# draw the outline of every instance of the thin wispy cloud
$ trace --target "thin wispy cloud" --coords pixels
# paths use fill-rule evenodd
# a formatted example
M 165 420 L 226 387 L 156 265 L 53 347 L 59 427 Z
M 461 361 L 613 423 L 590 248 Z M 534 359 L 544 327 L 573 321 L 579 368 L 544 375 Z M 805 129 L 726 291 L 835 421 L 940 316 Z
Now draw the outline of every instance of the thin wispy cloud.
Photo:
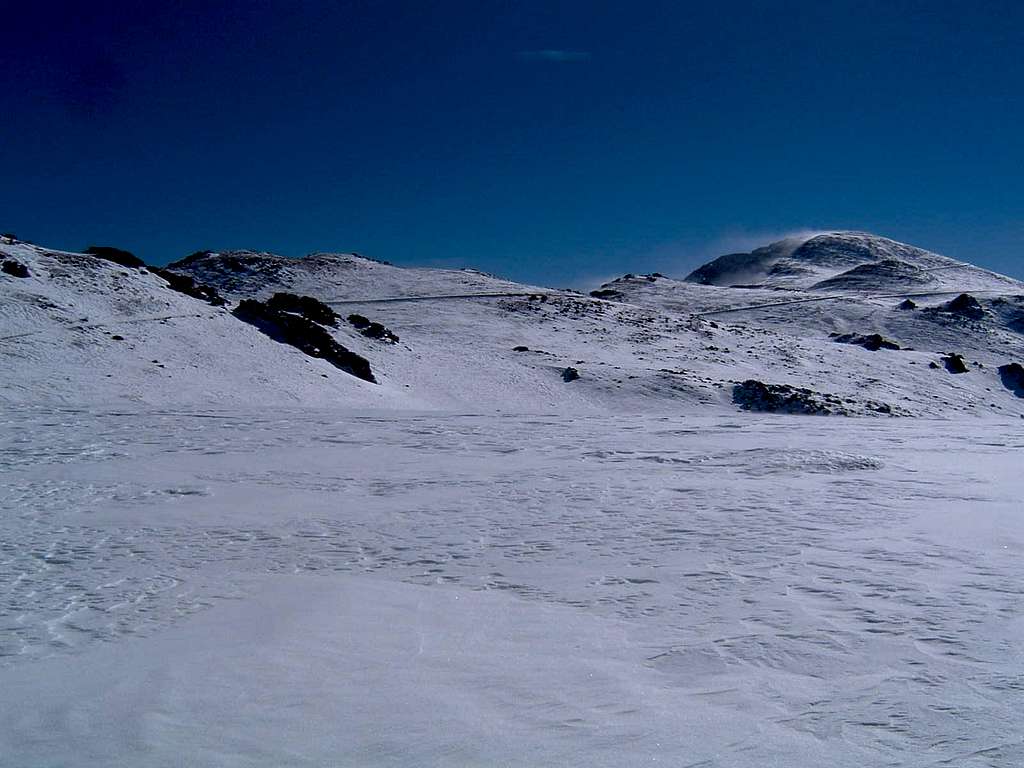
M 557 63 L 577 63 L 586 62 L 591 59 L 591 54 L 587 51 L 580 51 L 557 49 L 538 49 L 534 50 L 522 50 L 517 53 L 517 57 L 522 60 L 527 61 Z

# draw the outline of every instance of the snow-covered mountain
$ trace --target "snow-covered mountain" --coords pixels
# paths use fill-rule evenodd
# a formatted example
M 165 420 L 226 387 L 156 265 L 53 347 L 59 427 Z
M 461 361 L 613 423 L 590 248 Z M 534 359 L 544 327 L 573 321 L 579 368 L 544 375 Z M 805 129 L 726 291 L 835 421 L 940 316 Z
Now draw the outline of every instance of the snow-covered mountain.
M 1024 414 L 1024 399 L 1017 395 L 1014 365 L 1024 361 L 1024 283 L 872 234 L 839 232 L 783 241 L 745 254 L 723 255 L 680 281 L 660 275 L 625 275 L 589 295 L 519 284 L 471 270 L 401 268 L 352 254 L 319 253 L 298 259 L 254 251 L 200 252 L 157 271 L 122 266 L 87 254 L 63 253 L 16 241 L 0 244 L 2 258 L 23 265 L 30 276 L 1 275 L 0 350 L 8 371 L 0 396 L 11 401 L 206 403 L 294 403 L 413 409 L 599 412 L 691 412 L 712 407 L 860 414 L 947 415 L 955 411 Z M 355 378 L 348 370 L 279 342 L 281 334 L 239 319 L 239 302 L 266 299 L 281 292 L 316 298 L 337 312 L 338 321 L 316 332 L 368 363 L 374 383 Z M 228 303 L 219 307 L 171 288 L 168 275 L 183 276 L 217 290 Z M 366 325 L 387 329 L 390 337 L 373 337 Z M 742 388 L 750 380 L 765 386 Z
M 161 269 L 111 249 L 76 255 L 0 238 L 0 765 L 340 765 L 795 766 L 1024 765 L 1020 557 L 1024 552 L 1020 459 L 1024 388 L 1024 285 L 871 235 L 837 233 L 718 260 L 697 271 L 721 285 L 655 275 L 625 275 L 588 295 L 512 283 L 470 270 L 403 269 L 350 254 L 317 254 L 298 260 L 257 252 L 200 253 Z M 751 412 L 870 415 L 874 418 L 818 419 Z
M 867 233 L 839 231 L 788 238 L 745 253 L 724 255 L 700 267 L 686 277 L 687 281 L 707 285 L 826 291 L 852 291 L 878 293 L 936 293 L 946 291 L 1020 291 L 1023 285 L 1019 281 L 909 245 Z

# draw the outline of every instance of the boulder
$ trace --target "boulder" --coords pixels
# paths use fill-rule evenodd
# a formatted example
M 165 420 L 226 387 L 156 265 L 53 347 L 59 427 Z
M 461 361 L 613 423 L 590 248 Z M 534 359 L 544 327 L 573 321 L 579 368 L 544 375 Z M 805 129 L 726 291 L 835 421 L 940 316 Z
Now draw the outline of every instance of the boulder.
M 26 278 L 30 277 L 30 272 L 27 266 L 15 260 L 4 260 L 0 266 L 0 271 L 11 276 L 19 278 Z
M 562 375 L 563 381 L 568 382 L 574 381 L 580 378 L 580 375 L 577 369 L 573 367 L 568 367 L 563 370 Z
M 999 367 L 998 370 L 1002 384 L 1018 397 L 1024 398 L 1024 366 L 1017 363 L 1011 363 Z
M 969 369 L 962 355 L 954 353 L 950 353 L 941 359 L 947 371 L 954 374 L 968 373 Z

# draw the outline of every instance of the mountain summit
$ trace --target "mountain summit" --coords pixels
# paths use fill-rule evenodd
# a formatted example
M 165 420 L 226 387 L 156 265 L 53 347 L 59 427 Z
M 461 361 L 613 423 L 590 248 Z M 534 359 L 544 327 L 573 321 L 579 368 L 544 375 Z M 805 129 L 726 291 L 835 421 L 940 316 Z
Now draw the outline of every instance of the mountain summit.
M 892 292 L 957 290 L 965 286 L 975 290 L 1004 290 L 1024 287 L 1017 281 L 962 262 L 883 237 L 862 232 L 838 231 L 788 238 L 751 251 L 724 255 L 696 269 L 686 277 L 687 281 L 706 285 L 828 291 L 846 290 L 872 292 Z

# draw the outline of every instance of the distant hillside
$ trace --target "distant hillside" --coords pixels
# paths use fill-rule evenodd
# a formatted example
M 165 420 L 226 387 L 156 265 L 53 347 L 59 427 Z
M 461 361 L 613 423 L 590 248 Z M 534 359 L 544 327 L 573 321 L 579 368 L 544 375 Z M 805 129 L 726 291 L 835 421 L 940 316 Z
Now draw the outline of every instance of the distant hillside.
M 519 284 L 472 270 L 401 268 L 352 254 L 315 254 L 298 259 L 254 251 L 201 252 L 161 269 L 134 267 L 117 249 L 96 255 L 57 252 L 18 241 L 0 242 L 0 333 L 0 401 L 17 402 L 114 403 L 128 401 L 163 405 L 295 404 L 435 410 L 600 413 L 700 413 L 713 409 L 886 416 L 942 416 L 958 412 L 1024 414 L 1015 366 L 1024 360 L 1024 285 L 1009 278 L 882 238 L 858 233 L 832 233 L 719 258 L 680 281 L 660 275 L 627 275 L 588 295 Z M 727 287 L 735 279 L 750 287 Z
M 780 288 L 819 291 L 907 292 L 918 291 L 991 291 L 1024 290 L 1024 284 L 1002 275 L 882 237 L 860 232 L 831 232 L 780 241 L 749 252 L 725 255 L 702 266 L 686 277 L 687 281 L 706 285 Z

